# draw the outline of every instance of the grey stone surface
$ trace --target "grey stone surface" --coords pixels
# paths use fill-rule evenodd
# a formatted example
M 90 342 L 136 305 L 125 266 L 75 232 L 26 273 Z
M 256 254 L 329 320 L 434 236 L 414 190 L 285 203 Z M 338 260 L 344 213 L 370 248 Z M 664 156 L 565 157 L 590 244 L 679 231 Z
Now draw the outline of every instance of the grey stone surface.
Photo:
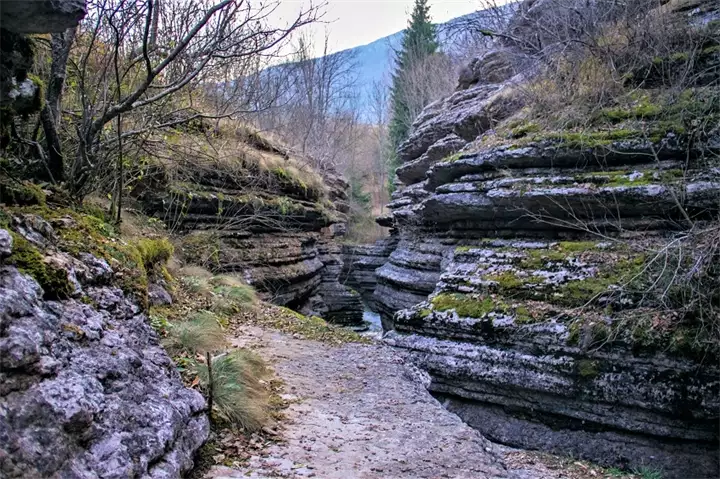
M 133 477 L 178 478 L 193 465 L 193 454 L 207 438 L 209 430 L 204 398 L 197 392 L 184 387 L 174 365 L 162 347 L 146 316 L 119 289 L 106 285 L 112 272 L 104 261 L 85 253 L 77 259 L 60 252 L 52 252 L 57 264 L 72 268 L 68 275 L 93 306 L 77 300 L 45 301 L 41 289 L 36 282 L 13 267 L 0 265 L 0 476 L 10 478 L 69 477 L 82 479 Z M 27 235 L 49 236 L 51 229 L 42 234 L 34 230 Z M 25 225 L 42 223 L 26 217 Z
M 714 353 L 693 356 L 675 345 L 649 339 L 644 343 L 629 333 L 643 331 L 637 324 L 656 303 L 607 275 L 622 260 L 639 260 L 639 251 L 653 251 L 677 231 L 688 227 L 685 214 L 698 224 L 717 219 L 720 173 L 705 161 L 720 150 L 712 131 L 702 144 L 690 144 L 672 132 L 651 140 L 642 132 L 599 141 L 569 141 L 575 137 L 540 133 L 517 138 L 494 125 L 521 109 L 522 101 L 512 91 L 533 69 L 503 55 L 518 53 L 518 45 L 503 40 L 491 53 L 475 60 L 462 72 L 457 92 L 428 106 L 417 118 L 407 141 L 400 145 L 398 179 L 404 183 L 392 194 L 389 223 L 400 239 L 385 263 L 376 268 L 373 298 L 392 345 L 410 353 L 420 368 L 430 374 L 429 388 L 454 412 L 492 439 L 518 447 L 556 452 L 621 468 L 657 464 L 669 478 L 718 477 L 720 371 Z M 519 35 L 532 34 L 530 19 L 555 14 L 546 8 L 559 8 L 555 1 L 523 1 L 521 15 L 509 27 Z M 432 299 L 441 294 L 447 299 L 468 302 L 465 313 L 434 306 Z M 558 258 L 557 241 L 584 241 L 586 246 Z M 601 277 L 605 288 L 583 298 L 584 285 Z M 598 341 L 591 332 L 613 330 L 613 340 Z M 609 246 L 618 241 L 627 248 L 621 253 Z M 611 240 L 602 247 L 598 235 Z M 580 294 L 569 292 L 579 284 Z
M 0 22 L 3 28 L 19 33 L 48 33 L 61 32 L 68 28 L 76 26 L 86 13 L 86 0 L 3 0 L 0 10 Z
M 159 306 L 172 304 L 172 298 L 168 291 L 160 285 L 155 283 L 148 284 L 148 299 L 151 305 L 155 306 Z
M 285 477 L 295 479 L 310 476 L 325 479 L 363 478 L 370 479 L 410 479 L 423 478 L 484 479 L 512 477 L 508 472 L 496 447 L 433 399 L 417 378 L 422 375 L 398 351 L 381 344 L 347 344 L 337 347 L 317 342 L 297 339 L 281 334 L 256 328 L 242 328 L 233 344 L 249 347 L 272 360 L 277 373 L 283 381 L 291 403 L 287 411 L 288 421 L 280 440 L 254 456 L 237 469 L 216 466 L 205 477 L 209 479 Z
M 13 241 L 12 237 L 8 231 L 0 228 L 0 258 L 11 255 L 12 249 Z

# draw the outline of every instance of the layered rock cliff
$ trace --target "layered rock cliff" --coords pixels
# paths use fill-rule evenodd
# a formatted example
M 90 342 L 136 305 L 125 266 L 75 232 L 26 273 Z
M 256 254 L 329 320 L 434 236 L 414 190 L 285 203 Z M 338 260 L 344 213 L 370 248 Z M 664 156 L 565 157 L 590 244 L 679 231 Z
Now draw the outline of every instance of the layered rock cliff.
M 719 260 L 704 257 L 697 239 L 689 231 L 712 230 L 720 208 L 720 175 L 715 162 L 720 148 L 718 83 L 704 80 L 669 100 L 644 83 L 630 102 L 597 114 L 611 120 L 599 126 L 588 121 L 582 129 L 549 129 L 527 120 L 520 86 L 528 80 L 526 68 L 521 76 L 501 48 L 475 60 L 463 74 L 457 93 L 426 108 L 416 121 L 409 138 L 397 151 L 403 163 L 396 173 L 403 185 L 389 205 L 400 240 L 386 263 L 377 269 L 374 299 L 388 333 L 385 341 L 409 352 L 419 366 L 433 377 L 429 388 L 452 410 L 490 439 L 514 446 L 567 454 L 618 467 L 663 469 L 665 477 L 717 477 L 720 373 L 716 333 L 678 298 L 688 298 L 689 286 L 668 280 L 670 264 L 676 274 L 692 278 L 692 266 Z M 705 71 L 718 73 L 717 48 L 703 50 Z M 688 136 L 686 127 L 702 118 L 711 120 L 701 136 Z M 650 104 L 656 114 L 651 118 L 638 111 Z M 656 287 L 678 288 L 674 301 L 666 291 Z M 680 110 L 696 119 L 678 120 Z
M 358 324 L 362 322 L 362 306 L 358 295 L 338 282 L 342 266 L 339 240 L 345 232 L 348 184 L 336 173 L 328 170 L 321 175 L 290 151 L 244 128 L 229 140 L 237 144 L 237 151 L 229 158 L 207 162 L 190 154 L 170 165 L 155 165 L 143 184 L 135 191 L 145 212 L 160 219 L 185 236 L 183 250 L 188 261 L 203 264 L 218 272 L 240 273 L 267 300 L 305 313 L 318 315 L 338 324 Z
M 376 270 L 386 263 L 389 256 L 395 248 L 398 240 L 395 235 L 378 240 L 372 245 L 357 244 L 359 245 L 345 244 L 342 248 L 343 261 L 344 263 L 340 282 L 355 289 L 361 296 L 366 305 L 373 311 L 378 311 L 378 306 L 375 300 L 374 293 L 377 283 Z

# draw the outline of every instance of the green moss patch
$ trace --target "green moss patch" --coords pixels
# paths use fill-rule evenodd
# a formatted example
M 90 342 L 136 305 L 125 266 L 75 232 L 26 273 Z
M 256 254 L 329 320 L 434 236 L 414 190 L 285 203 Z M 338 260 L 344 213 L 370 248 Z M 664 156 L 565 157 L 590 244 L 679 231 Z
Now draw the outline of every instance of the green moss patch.
M 494 296 L 484 295 L 473 295 L 458 293 L 440 293 L 431 300 L 432 310 L 441 312 L 453 310 L 461 317 L 473 318 L 477 319 L 484 318 L 493 313 L 506 315 L 514 317 L 514 321 L 519 324 L 531 323 L 536 321 L 536 315 L 532 314 L 528 305 L 521 303 L 512 303 L 506 302 L 499 298 Z M 418 312 L 420 318 L 424 318 L 430 315 L 432 311 L 428 309 L 423 309 Z
M 58 249 L 76 257 L 81 253 L 89 253 L 95 256 L 106 260 L 116 273 L 113 280 L 123 291 L 136 299 L 143 307 L 147 307 L 147 292 L 148 280 L 143 258 L 136 246 L 120 238 L 113 226 L 94 216 L 83 214 L 68 208 L 50 208 L 43 206 L 9 208 L 4 215 L 19 214 L 31 214 L 39 216 L 52 224 L 59 239 Z M 62 285 L 55 284 L 54 288 L 64 291 Z
M 18 270 L 33 277 L 43 289 L 45 299 L 64 299 L 70 296 L 74 289 L 68 278 L 67 273 L 64 269 L 55 266 L 45 261 L 44 257 L 40 252 L 38 248 L 18 234 L 11 232 L 13 243 L 12 253 L 5 261 L 5 263 L 17 267 Z
M 0 203 L 9 206 L 46 205 L 46 195 L 38 185 L 28 182 L 15 182 L 8 179 L 0 179 Z
M 174 247 L 167 238 L 159 238 L 149 239 L 145 238 L 139 240 L 134 244 L 140 254 L 144 265 L 147 270 L 152 270 L 158 268 L 163 267 L 172 256 L 174 252 Z

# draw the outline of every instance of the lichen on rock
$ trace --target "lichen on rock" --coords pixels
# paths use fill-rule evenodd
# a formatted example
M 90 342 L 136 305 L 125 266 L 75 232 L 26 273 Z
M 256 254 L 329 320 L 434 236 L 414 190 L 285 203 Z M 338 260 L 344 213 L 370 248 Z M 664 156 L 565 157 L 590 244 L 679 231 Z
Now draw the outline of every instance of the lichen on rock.
M 497 40 L 495 53 L 474 60 L 462 74 L 457 92 L 428 106 L 417 118 L 407 141 L 398 148 L 400 186 L 392 195 L 390 219 L 382 219 L 394 228 L 396 246 L 376 272 L 373 300 L 382 317 L 387 342 L 407 352 L 431 377 L 429 388 L 455 412 L 489 438 L 515 447 L 546 449 L 629 469 L 651 463 L 670 477 L 714 477 L 718 474 L 717 434 L 720 343 L 715 320 L 700 305 L 698 290 L 716 306 L 717 269 L 709 268 L 701 286 L 692 265 L 703 265 L 712 243 L 717 227 L 720 190 L 717 67 L 710 68 L 683 88 L 658 90 L 669 72 L 626 80 L 632 86 L 605 104 L 564 104 L 551 112 L 529 103 L 555 80 L 524 64 L 523 75 L 514 75 L 511 40 Z M 524 2 L 509 30 L 524 31 L 531 16 L 552 14 L 553 2 Z M 661 62 L 692 66 L 681 53 Z M 698 54 L 698 65 L 707 65 L 705 54 Z

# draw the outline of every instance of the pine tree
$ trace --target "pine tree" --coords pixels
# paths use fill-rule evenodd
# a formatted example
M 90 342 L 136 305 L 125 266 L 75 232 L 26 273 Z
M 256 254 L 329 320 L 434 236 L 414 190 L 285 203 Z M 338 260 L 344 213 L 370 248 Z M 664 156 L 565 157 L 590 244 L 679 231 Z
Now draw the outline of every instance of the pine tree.
M 414 66 L 426 58 L 436 53 L 439 47 L 435 25 L 430 20 L 428 0 L 415 0 L 413 11 L 403 38 L 401 48 L 396 54 L 395 61 L 396 65 L 391 92 L 391 116 L 389 128 L 389 134 L 391 153 L 388 163 L 390 171 L 389 179 L 394 177 L 394 171 L 398 166 L 395 154 L 396 149 L 408 136 L 411 124 L 414 120 L 409 103 L 412 99 L 406 93 L 406 73 L 412 70 Z M 389 189 L 393 190 L 392 180 L 390 180 Z
M 407 138 L 413 119 L 408 105 L 409 99 L 404 91 L 404 73 L 411 70 L 415 64 L 435 53 L 438 48 L 438 43 L 435 25 L 430 20 L 428 0 L 416 0 L 407 29 L 404 35 L 401 48 L 396 54 L 396 68 L 393 78 L 393 83 L 391 93 L 391 118 L 389 132 L 392 145 L 396 148 L 403 141 Z

